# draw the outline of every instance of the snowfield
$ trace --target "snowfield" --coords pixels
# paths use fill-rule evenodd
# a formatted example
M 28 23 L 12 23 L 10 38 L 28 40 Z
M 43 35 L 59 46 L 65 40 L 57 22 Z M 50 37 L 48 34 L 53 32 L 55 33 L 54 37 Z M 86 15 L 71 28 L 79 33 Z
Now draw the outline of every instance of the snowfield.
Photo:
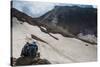
M 37 44 L 39 48 L 39 53 L 40 51 L 41 58 L 44 58 L 48 60 L 52 63 L 56 64 L 61 63 L 69 63 L 84 62 L 97 61 L 97 45 L 92 45 L 77 39 L 73 38 L 65 37 L 60 34 L 55 34 L 49 33 L 60 40 L 58 40 L 54 39 L 54 38 L 47 34 L 41 31 L 39 27 L 37 26 L 33 26 L 27 23 L 28 22 L 21 23 L 23 22 L 19 21 L 15 18 L 11 19 L 13 20 L 12 35 L 12 51 L 13 57 L 17 58 L 21 56 L 20 55 L 22 48 L 25 44 L 26 42 L 30 42 L 35 41 Z M 31 34 L 32 34 L 41 39 L 47 42 L 47 43 L 42 42 L 38 40 L 31 38 Z

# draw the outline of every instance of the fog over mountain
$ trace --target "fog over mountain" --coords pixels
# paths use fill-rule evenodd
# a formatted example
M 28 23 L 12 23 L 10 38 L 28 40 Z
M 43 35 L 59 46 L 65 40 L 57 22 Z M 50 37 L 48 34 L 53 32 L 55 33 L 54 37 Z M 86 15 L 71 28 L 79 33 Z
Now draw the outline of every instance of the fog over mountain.
M 83 8 L 89 7 L 93 8 L 91 7 L 97 7 L 95 5 L 91 6 L 93 5 L 87 5 L 75 4 L 71 4 L 59 3 L 55 3 L 43 2 L 39 2 L 33 1 L 35 2 L 29 1 L 25 1 L 17 0 L 13 0 L 13 8 L 15 8 L 27 14 L 32 17 L 37 17 L 41 16 L 47 12 L 51 10 L 56 6 L 71 6 L 75 5 Z

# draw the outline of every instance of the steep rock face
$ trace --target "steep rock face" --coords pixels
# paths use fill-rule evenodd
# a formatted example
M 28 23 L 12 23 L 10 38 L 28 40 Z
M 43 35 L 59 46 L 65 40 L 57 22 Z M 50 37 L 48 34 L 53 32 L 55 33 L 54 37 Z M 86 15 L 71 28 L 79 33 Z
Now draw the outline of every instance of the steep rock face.
M 81 8 L 76 6 L 68 7 L 64 6 L 66 7 L 55 7 L 55 10 L 58 12 L 54 15 L 57 15 L 58 23 L 57 25 L 62 26 L 64 28 L 70 30 L 68 31 L 76 35 L 79 33 L 90 34 L 95 34 L 96 35 L 97 20 L 96 21 L 97 18 L 96 9 L 92 8 Z
M 47 29 L 51 31 L 52 29 L 52 32 L 58 32 L 65 36 L 75 37 L 77 38 L 91 42 L 95 42 L 96 44 L 97 30 L 97 10 L 96 8 L 88 7 L 82 7 L 84 8 L 77 6 L 56 6 L 53 10 L 42 16 L 41 15 L 42 20 L 41 18 L 42 23 L 44 23 L 51 29 Z M 78 35 L 83 34 L 80 36 Z M 85 38 L 83 37 L 84 35 L 85 37 Z
M 97 36 L 97 9 L 95 8 L 90 7 L 84 8 L 85 7 L 81 8 L 83 7 L 73 6 L 56 6 L 53 10 L 42 16 L 40 17 L 43 19 L 41 19 L 43 23 L 50 24 L 52 25 L 50 26 L 54 26 L 59 27 L 57 26 L 61 27 L 64 31 L 67 31 L 76 36 L 80 33 L 83 33 L 85 35 L 89 34 Z
M 97 9 L 95 8 L 90 7 L 84 8 L 76 6 L 54 6 L 56 7 L 52 10 L 48 12 L 42 16 L 38 18 L 33 18 L 27 15 L 26 14 L 19 11 L 13 8 L 11 9 L 12 11 L 12 18 L 13 16 L 18 18 L 19 20 L 28 22 L 28 23 L 32 25 L 36 25 L 40 27 L 41 31 L 45 32 L 41 29 L 41 27 L 45 27 L 47 32 L 50 33 L 59 33 L 63 35 L 63 36 L 72 37 L 79 39 L 80 39 L 89 43 L 95 44 L 96 43 L 97 31 Z M 91 36 L 87 38 L 86 38 L 87 35 Z M 82 34 L 81 36 L 79 35 Z M 94 39 L 96 40 L 91 40 Z M 83 37 L 84 35 L 85 37 Z M 92 36 L 94 37 L 91 37 Z

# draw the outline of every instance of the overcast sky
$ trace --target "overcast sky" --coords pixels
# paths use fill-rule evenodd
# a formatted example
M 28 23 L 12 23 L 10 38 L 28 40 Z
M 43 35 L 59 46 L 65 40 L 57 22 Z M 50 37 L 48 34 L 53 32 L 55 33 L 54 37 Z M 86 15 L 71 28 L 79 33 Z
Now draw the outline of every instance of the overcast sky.
M 53 9 L 55 5 L 65 6 L 66 5 L 72 6 L 72 4 L 66 4 L 62 3 L 64 4 L 60 3 L 56 3 L 44 2 L 28 1 L 23 1 L 13 0 L 13 7 L 29 15 L 33 17 L 38 17 Z M 83 6 L 79 5 L 82 7 L 85 7 Z M 94 5 L 94 7 L 95 7 L 95 6 Z
M 49 11 L 53 9 L 55 5 L 54 3 L 49 3 L 41 2 L 37 2 L 23 1 L 14 1 L 13 3 L 13 7 L 23 12 L 28 14 L 29 15 L 33 17 L 38 17 Z

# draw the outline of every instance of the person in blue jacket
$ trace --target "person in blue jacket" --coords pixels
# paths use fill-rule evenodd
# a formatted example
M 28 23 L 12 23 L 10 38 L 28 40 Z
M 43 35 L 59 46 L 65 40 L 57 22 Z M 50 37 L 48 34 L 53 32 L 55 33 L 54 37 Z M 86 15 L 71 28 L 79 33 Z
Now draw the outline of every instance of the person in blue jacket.
M 31 44 L 27 42 L 22 49 L 21 54 L 21 56 L 26 57 L 34 57 L 32 58 L 36 57 L 36 55 L 38 51 L 38 45 L 37 47 L 36 42 L 34 42 Z

